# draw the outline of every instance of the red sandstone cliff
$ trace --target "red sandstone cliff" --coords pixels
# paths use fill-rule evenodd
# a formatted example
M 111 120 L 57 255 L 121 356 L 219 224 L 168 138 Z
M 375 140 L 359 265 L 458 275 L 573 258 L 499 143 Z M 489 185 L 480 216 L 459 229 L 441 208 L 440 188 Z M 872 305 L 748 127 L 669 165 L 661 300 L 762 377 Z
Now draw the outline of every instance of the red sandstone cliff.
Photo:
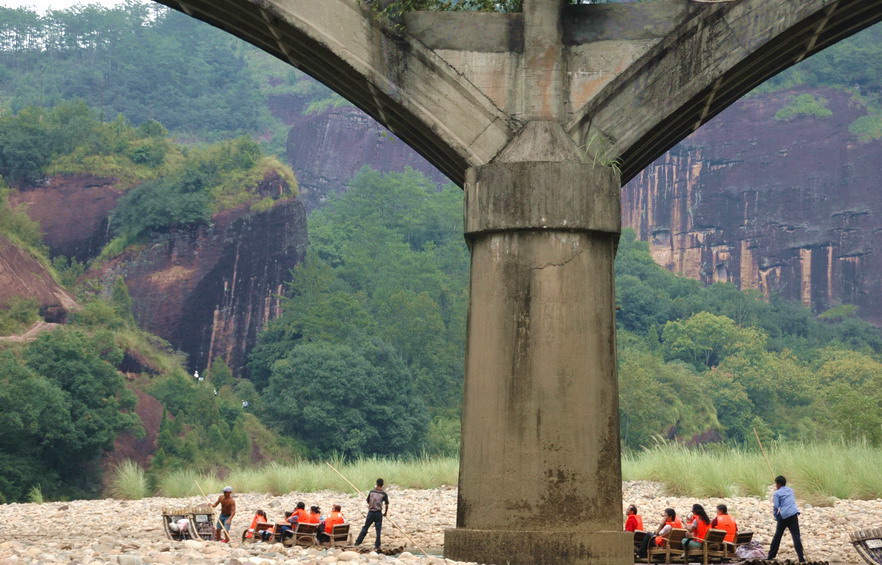
M 110 179 L 88 175 L 66 175 L 51 177 L 46 184 L 38 187 L 26 187 L 10 195 L 11 205 L 26 203 L 29 217 L 41 224 L 44 235 L 44 241 L 49 248 L 51 255 L 63 255 L 84 262 L 96 256 L 109 240 L 108 218 L 117 201 L 125 192 L 116 188 L 114 179 Z
M 299 199 L 291 197 L 289 188 L 283 180 L 275 176 L 264 179 L 257 191 L 264 195 L 272 195 L 279 200 L 270 210 L 254 213 L 246 206 L 216 214 L 210 225 L 177 231 L 157 238 L 141 248 L 127 252 L 103 266 L 97 276 L 108 286 L 120 275 L 125 280 L 132 298 L 135 317 L 141 327 L 167 340 L 176 348 L 188 354 L 188 367 L 202 371 L 215 357 L 222 357 L 237 376 L 242 374 L 247 355 L 266 322 L 279 314 L 280 296 L 291 277 L 290 270 L 304 259 L 307 242 L 305 210 Z
M 843 91 L 821 91 L 834 115 L 827 118 L 802 117 L 789 121 L 776 121 L 774 115 L 796 92 L 759 96 L 740 101 L 636 176 L 622 191 L 623 224 L 636 230 L 639 238 L 649 241 L 656 261 L 670 270 L 708 283 L 722 281 L 799 300 L 819 312 L 837 303 L 858 304 L 861 317 L 882 325 L 882 192 L 879 185 L 882 172 L 882 141 L 860 142 L 848 130 L 848 125 L 867 110 Z
M 43 265 L 29 253 L 14 244 L 4 236 L 0 236 L 0 305 L 6 305 L 12 297 L 32 298 L 36 299 L 46 320 L 53 322 L 63 321 L 67 313 L 78 308 L 76 301 L 68 292 L 55 281 Z
M 302 109 L 302 101 L 294 97 L 270 99 L 272 112 L 291 126 L 287 143 L 286 160 L 296 173 L 301 192 L 301 196 L 308 210 L 315 209 L 332 194 L 345 190 L 347 183 L 364 165 L 382 171 L 401 171 L 408 167 L 418 170 L 439 184 L 447 182 L 447 178 L 421 156 L 364 113 L 353 107 L 334 108 L 314 115 L 302 115 L 293 111 Z

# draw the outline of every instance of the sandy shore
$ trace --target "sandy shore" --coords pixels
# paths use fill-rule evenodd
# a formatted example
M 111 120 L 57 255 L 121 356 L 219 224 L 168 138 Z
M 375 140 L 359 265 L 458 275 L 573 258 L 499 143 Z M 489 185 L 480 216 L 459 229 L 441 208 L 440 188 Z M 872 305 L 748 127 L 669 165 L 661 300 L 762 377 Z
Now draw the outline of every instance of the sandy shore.
M 384 525 L 383 546 L 406 546 L 413 557 L 406 553 L 396 558 L 323 549 L 284 548 L 279 544 L 234 544 L 168 541 L 162 528 L 160 518 L 163 507 L 203 503 L 201 498 L 182 499 L 152 498 L 135 501 L 102 500 L 0 505 L 0 565 L 81 563 L 88 565 L 116 564 L 121 565 L 188 563 L 199 565 L 235 565 L 275 563 L 304 563 L 318 565 L 348 560 L 396 565 L 443 565 L 445 561 L 437 556 L 442 550 L 444 529 L 454 527 L 457 489 L 451 487 L 423 490 L 400 489 L 392 485 L 389 490 L 391 504 L 389 517 L 410 534 L 415 544 L 409 541 L 387 521 Z M 825 508 L 802 504 L 801 526 L 808 559 L 855 564 L 862 562 L 848 541 L 848 531 L 882 524 L 882 500 L 868 501 L 840 500 Z M 672 507 L 683 514 L 696 501 L 710 510 L 720 502 L 726 503 L 742 529 L 753 529 L 756 538 L 767 547 L 774 529 L 767 499 L 752 497 L 698 500 L 665 496 L 658 484 L 637 481 L 623 484 L 625 504 L 636 503 L 648 527 L 656 523 L 664 508 Z M 236 492 L 238 512 L 231 529 L 237 540 L 258 508 L 264 509 L 272 521 L 282 517 L 282 512 L 300 500 L 328 511 L 334 503 L 340 504 L 357 533 L 363 519 L 363 502 L 358 496 L 324 491 L 317 493 L 292 493 L 282 496 Z M 796 558 L 786 533 L 779 559 Z M 415 545 L 436 556 L 423 557 Z M 373 544 L 372 531 L 365 544 Z

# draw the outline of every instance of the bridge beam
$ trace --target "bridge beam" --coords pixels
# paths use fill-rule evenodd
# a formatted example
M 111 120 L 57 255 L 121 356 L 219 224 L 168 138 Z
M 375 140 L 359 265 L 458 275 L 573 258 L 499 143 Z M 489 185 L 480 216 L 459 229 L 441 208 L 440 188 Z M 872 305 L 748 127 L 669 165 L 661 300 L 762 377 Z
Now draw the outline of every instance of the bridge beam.
M 583 162 L 582 153 L 556 120 L 530 122 L 492 163 L 466 171 L 466 231 L 472 256 L 457 527 L 445 533 L 445 556 L 456 560 L 529 565 L 550 564 L 630 564 L 631 535 L 621 532 L 621 485 L 615 331 L 613 264 L 620 228 L 619 179 L 613 168 Z

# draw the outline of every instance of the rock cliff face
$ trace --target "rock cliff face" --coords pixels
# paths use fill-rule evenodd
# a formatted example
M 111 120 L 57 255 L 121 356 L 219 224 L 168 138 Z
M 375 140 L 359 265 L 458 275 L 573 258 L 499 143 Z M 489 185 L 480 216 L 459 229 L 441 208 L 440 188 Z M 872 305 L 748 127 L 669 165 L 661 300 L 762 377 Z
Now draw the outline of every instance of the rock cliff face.
M 52 322 L 60 322 L 64 320 L 68 312 L 79 309 L 75 299 L 55 281 L 43 265 L 29 253 L 11 242 L 5 236 L 0 236 L 0 305 L 6 305 L 12 297 L 35 298 L 41 307 L 41 312 L 46 320 Z
M 651 165 L 622 190 L 623 224 L 636 230 L 640 238 L 649 242 L 656 261 L 670 270 L 708 283 L 722 281 L 799 300 L 819 312 L 838 303 L 857 304 L 861 317 L 882 325 L 882 191 L 880 187 L 882 141 L 860 142 L 848 130 L 848 124 L 867 111 L 842 90 L 814 93 L 827 99 L 832 118 L 801 117 L 788 121 L 776 121 L 774 115 L 795 95 L 806 91 L 760 96 L 740 101 Z
M 108 225 L 108 216 L 124 192 L 115 187 L 115 180 L 87 175 L 66 175 L 51 177 L 46 184 L 40 187 L 26 188 L 12 194 L 10 200 L 14 206 L 24 202 L 28 207 L 28 215 L 42 226 L 45 242 L 50 249 L 51 255 L 64 255 L 84 262 L 96 256 L 109 240 Z
M 346 185 L 359 169 L 366 165 L 381 171 L 401 171 L 408 166 L 422 172 L 437 183 L 447 182 L 446 177 L 408 146 L 358 109 L 351 107 L 344 107 L 309 116 L 293 116 L 289 113 L 282 114 L 283 105 L 278 102 L 279 106 L 274 112 L 291 120 L 291 128 L 288 139 L 286 159 L 296 173 L 301 190 L 301 197 L 309 210 L 315 209 L 332 194 L 345 190 Z
M 122 275 L 132 297 L 135 317 L 141 327 L 166 339 L 175 347 L 188 354 L 190 370 L 204 370 L 210 361 L 219 356 L 223 358 L 237 376 L 242 375 L 247 353 L 255 343 L 257 334 L 267 321 L 278 315 L 285 283 L 290 280 L 290 270 L 304 259 L 307 242 L 305 210 L 299 200 L 286 195 L 289 189 L 282 179 L 274 177 L 265 179 L 258 190 L 263 194 L 281 198 L 270 210 L 256 213 L 244 207 L 216 214 L 211 225 L 171 233 L 142 248 L 128 252 L 105 265 L 100 276 L 106 286 Z

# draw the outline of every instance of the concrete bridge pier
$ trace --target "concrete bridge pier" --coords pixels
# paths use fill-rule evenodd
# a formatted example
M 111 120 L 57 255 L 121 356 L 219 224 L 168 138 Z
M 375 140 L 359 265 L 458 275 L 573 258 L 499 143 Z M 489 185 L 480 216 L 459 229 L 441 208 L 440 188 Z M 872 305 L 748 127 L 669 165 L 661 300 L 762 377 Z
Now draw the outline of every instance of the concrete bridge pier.
M 621 480 L 616 366 L 613 264 L 620 228 L 619 179 L 614 169 L 587 161 L 557 121 L 530 121 L 492 163 L 466 171 L 466 235 L 471 251 L 471 274 L 457 527 L 445 533 L 445 556 L 456 560 L 516 564 L 630 564 L 631 536 L 621 531 Z

